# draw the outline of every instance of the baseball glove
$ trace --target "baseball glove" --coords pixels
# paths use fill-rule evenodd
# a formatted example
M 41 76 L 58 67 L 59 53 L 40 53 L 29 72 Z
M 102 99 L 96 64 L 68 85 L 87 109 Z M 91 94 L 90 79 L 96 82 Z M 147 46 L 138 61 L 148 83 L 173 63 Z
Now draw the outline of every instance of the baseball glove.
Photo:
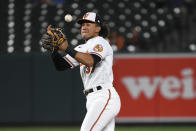
M 44 33 L 41 39 L 42 47 L 52 52 L 53 54 L 53 52 L 58 50 L 60 45 L 67 40 L 67 39 L 64 33 L 63 33 L 61 28 L 53 28 L 50 26 L 52 25 L 48 26 L 47 31 L 45 34 Z

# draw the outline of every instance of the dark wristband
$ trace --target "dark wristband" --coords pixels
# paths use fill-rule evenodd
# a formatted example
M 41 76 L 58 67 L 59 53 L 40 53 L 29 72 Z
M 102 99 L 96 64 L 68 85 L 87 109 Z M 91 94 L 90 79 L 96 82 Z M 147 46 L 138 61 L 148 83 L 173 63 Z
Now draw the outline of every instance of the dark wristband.
M 66 50 L 64 51 L 72 57 L 75 58 L 75 56 L 77 52 L 77 51 L 72 48 L 73 47 L 68 46 Z

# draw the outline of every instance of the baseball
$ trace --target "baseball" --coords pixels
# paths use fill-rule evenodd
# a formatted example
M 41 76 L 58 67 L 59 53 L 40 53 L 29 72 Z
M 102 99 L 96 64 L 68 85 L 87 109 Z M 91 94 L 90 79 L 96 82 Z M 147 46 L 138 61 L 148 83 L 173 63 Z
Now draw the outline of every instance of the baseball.
M 66 22 L 71 22 L 72 20 L 72 16 L 69 14 L 67 14 L 67 16 L 66 14 L 64 18 Z

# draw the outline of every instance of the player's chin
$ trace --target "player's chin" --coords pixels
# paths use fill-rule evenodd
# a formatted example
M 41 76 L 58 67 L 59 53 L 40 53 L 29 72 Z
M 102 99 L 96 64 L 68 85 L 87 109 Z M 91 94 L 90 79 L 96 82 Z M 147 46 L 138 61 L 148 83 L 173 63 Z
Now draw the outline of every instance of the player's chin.
M 89 39 L 89 35 L 86 33 L 82 33 L 82 38 L 86 40 L 87 39 Z

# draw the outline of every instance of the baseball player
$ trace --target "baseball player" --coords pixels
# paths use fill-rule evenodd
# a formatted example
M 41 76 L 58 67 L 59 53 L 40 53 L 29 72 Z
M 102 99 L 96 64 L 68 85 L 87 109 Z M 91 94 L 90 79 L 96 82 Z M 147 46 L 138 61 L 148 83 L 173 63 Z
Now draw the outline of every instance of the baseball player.
M 81 131 L 114 131 L 115 125 L 115 116 L 119 113 L 121 105 L 120 99 L 118 94 L 113 86 L 113 73 L 112 69 L 113 61 L 113 50 L 108 42 L 105 38 L 108 36 L 108 32 L 107 27 L 103 22 L 99 15 L 93 12 L 88 12 L 82 18 L 77 21 L 81 26 L 81 37 L 85 40 L 85 44 L 78 45 L 75 49 L 68 45 L 67 41 L 59 46 L 59 50 L 66 52 L 67 53 L 64 57 L 57 51 L 52 53 L 52 58 L 57 70 L 64 70 L 69 68 L 73 68 L 80 65 L 80 72 L 81 76 L 84 86 L 84 93 L 86 96 L 87 100 L 86 104 L 87 112 L 81 127 Z

